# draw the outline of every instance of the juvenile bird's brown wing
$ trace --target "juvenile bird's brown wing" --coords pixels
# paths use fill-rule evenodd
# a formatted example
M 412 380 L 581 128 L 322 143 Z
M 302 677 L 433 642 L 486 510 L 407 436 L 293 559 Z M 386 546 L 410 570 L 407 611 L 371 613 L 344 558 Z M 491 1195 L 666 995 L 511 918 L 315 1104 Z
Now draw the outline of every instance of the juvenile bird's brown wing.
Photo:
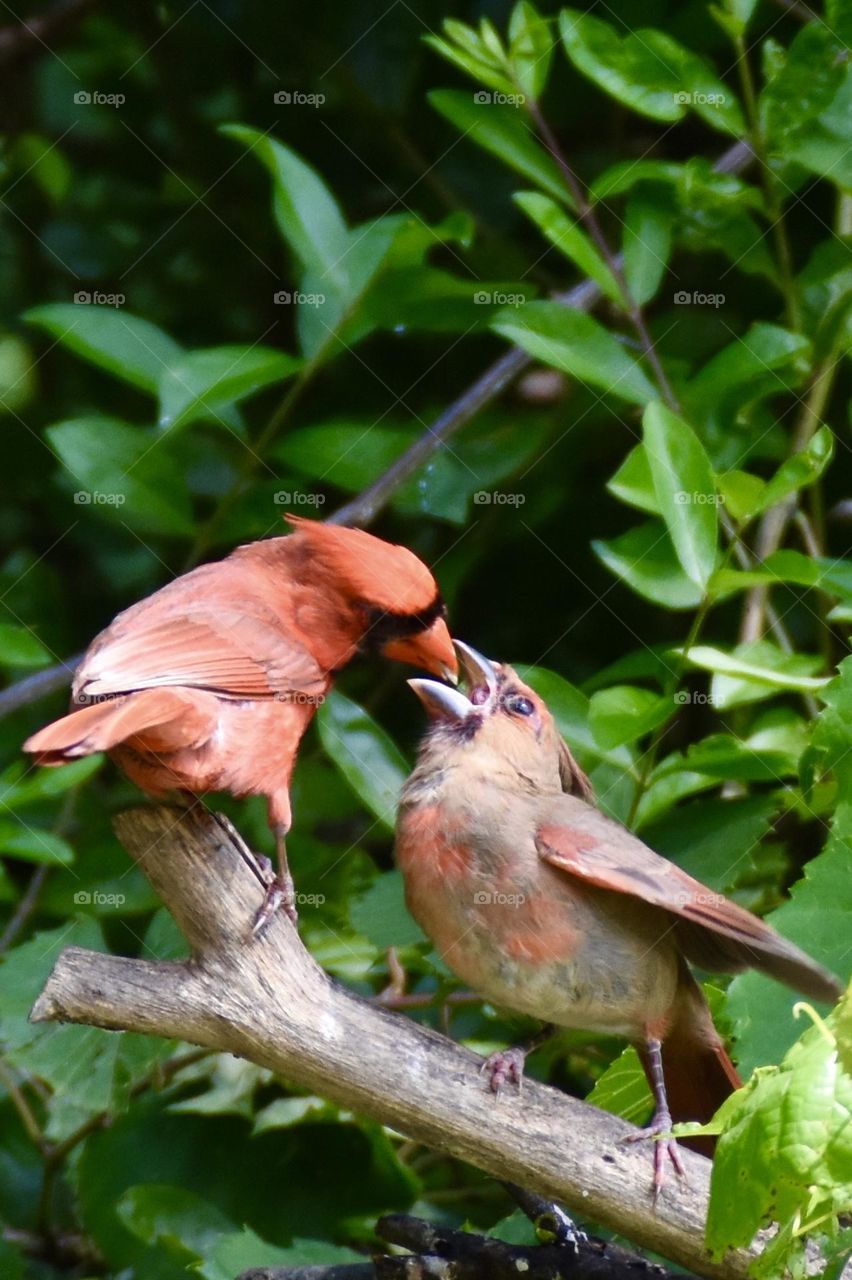
M 328 677 L 297 637 L 236 609 L 189 605 L 182 615 L 137 614 L 125 628 L 112 626 L 95 645 L 79 667 L 74 684 L 74 697 L 79 700 L 164 686 L 179 686 L 206 689 L 231 697 L 265 698 L 297 692 L 309 695 L 324 692 Z
M 723 972 L 738 972 L 753 966 L 814 999 L 834 1001 L 842 989 L 833 975 L 747 910 L 714 892 L 647 847 L 631 833 L 571 796 L 553 799 L 536 832 L 536 847 L 541 857 L 551 865 L 596 886 L 632 896 L 671 913 L 673 931 L 684 955 L 700 967 Z

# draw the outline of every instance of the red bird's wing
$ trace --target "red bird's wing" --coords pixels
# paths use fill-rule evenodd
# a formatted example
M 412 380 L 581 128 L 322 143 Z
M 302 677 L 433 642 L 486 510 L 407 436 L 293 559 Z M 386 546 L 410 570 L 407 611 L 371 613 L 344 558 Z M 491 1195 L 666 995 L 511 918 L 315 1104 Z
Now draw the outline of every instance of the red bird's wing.
M 815 999 L 833 1001 L 842 990 L 834 976 L 750 912 L 714 892 L 653 851 L 626 830 L 575 798 L 564 796 L 553 802 L 551 812 L 536 831 L 536 847 L 541 857 L 551 865 L 592 885 L 636 898 L 671 914 L 674 934 L 685 956 L 700 967 L 721 972 L 738 972 L 753 966 Z
M 190 607 L 180 616 L 136 616 L 125 629 L 111 628 L 85 658 L 74 680 L 74 697 L 79 700 L 161 686 L 181 686 L 211 690 L 227 697 L 264 698 L 299 693 L 312 696 L 326 691 L 327 676 L 310 653 L 294 636 L 238 610 Z

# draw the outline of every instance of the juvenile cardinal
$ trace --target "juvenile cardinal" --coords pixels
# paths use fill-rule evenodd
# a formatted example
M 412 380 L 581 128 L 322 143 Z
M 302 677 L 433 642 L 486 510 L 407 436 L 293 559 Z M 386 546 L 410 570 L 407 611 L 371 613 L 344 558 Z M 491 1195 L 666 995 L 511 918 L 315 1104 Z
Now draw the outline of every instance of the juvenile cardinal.
M 410 551 L 361 531 L 288 516 L 296 532 L 240 547 L 224 560 L 198 567 L 118 615 L 93 641 L 74 676 L 71 713 L 31 736 L 23 746 L 41 765 L 60 765 L 95 752 L 107 751 L 132 780 L 149 793 L 227 791 L 236 796 L 264 795 L 268 802 L 269 823 L 276 838 L 279 869 L 255 926 L 259 931 L 280 904 L 295 918 L 293 884 L 287 867 L 285 839 L 291 823 L 289 788 L 300 740 L 338 672 L 360 651 L 373 650 L 452 680 L 458 670 L 441 597 L 431 571 Z
M 558 1026 L 626 1036 L 639 1052 L 655 1099 L 655 1112 L 646 1136 L 667 1132 L 674 1120 L 706 1121 L 741 1082 L 712 1023 L 708 1005 L 686 962 L 714 971 L 737 972 L 753 966 L 816 1000 L 834 1000 L 842 990 L 834 977 L 751 913 L 708 889 L 594 807 L 590 785 L 561 738 L 544 703 L 509 667 L 493 664 L 457 642 L 470 695 L 430 680 L 409 680 L 431 721 L 414 770 L 403 791 L 397 826 L 397 858 L 404 877 L 408 907 L 450 968 L 475 991 L 496 1004 Z M 520 1082 L 523 1050 L 489 1058 L 493 1088 L 508 1074 Z M 682 1172 L 675 1142 L 654 1143 L 654 1192 L 663 1184 L 666 1154 Z

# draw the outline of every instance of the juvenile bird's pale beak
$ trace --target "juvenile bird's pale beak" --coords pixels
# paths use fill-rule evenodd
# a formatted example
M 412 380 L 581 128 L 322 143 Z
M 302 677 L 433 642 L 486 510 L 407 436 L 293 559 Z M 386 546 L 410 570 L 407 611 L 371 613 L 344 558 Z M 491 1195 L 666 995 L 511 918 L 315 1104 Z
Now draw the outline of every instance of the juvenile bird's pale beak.
M 463 693 L 456 689 L 432 680 L 415 678 L 407 682 L 423 704 L 430 719 L 441 718 L 455 722 L 462 722 L 477 709 Z
M 454 638 L 453 644 L 459 661 L 461 673 L 469 689 L 472 701 L 480 705 L 484 702 L 493 700 L 496 696 L 498 687 L 497 671 L 492 663 L 475 649 Z

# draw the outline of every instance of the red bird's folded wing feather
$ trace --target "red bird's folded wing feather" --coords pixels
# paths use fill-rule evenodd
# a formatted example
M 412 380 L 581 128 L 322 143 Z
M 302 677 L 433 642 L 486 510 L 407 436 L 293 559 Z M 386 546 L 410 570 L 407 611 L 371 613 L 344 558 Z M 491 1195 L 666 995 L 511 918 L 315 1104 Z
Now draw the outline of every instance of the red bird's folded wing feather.
M 234 610 L 188 609 L 183 616 L 136 617 L 126 630 L 110 629 L 84 660 L 75 677 L 74 698 L 79 700 L 163 686 L 180 686 L 207 689 L 228 697 L 265 698 L 297 692 L 309 695 L 325 692 L 328 676 L 297 638 L 256 618 Z
M 554 801 L 550 817 L 539 825 L 535 843 L 540 856 L 551 865 L 596 886 L 634 897 L 672 914 L 675 935 L 685 957 L 701 967 L 722 972 L 737 972 L 753 966 L 815 999 L 833 1001 L 842 991 L 835 977 L 750 912 L 711 890 L 644 845 L 640 840 L 579 800 L 566 796 Z

